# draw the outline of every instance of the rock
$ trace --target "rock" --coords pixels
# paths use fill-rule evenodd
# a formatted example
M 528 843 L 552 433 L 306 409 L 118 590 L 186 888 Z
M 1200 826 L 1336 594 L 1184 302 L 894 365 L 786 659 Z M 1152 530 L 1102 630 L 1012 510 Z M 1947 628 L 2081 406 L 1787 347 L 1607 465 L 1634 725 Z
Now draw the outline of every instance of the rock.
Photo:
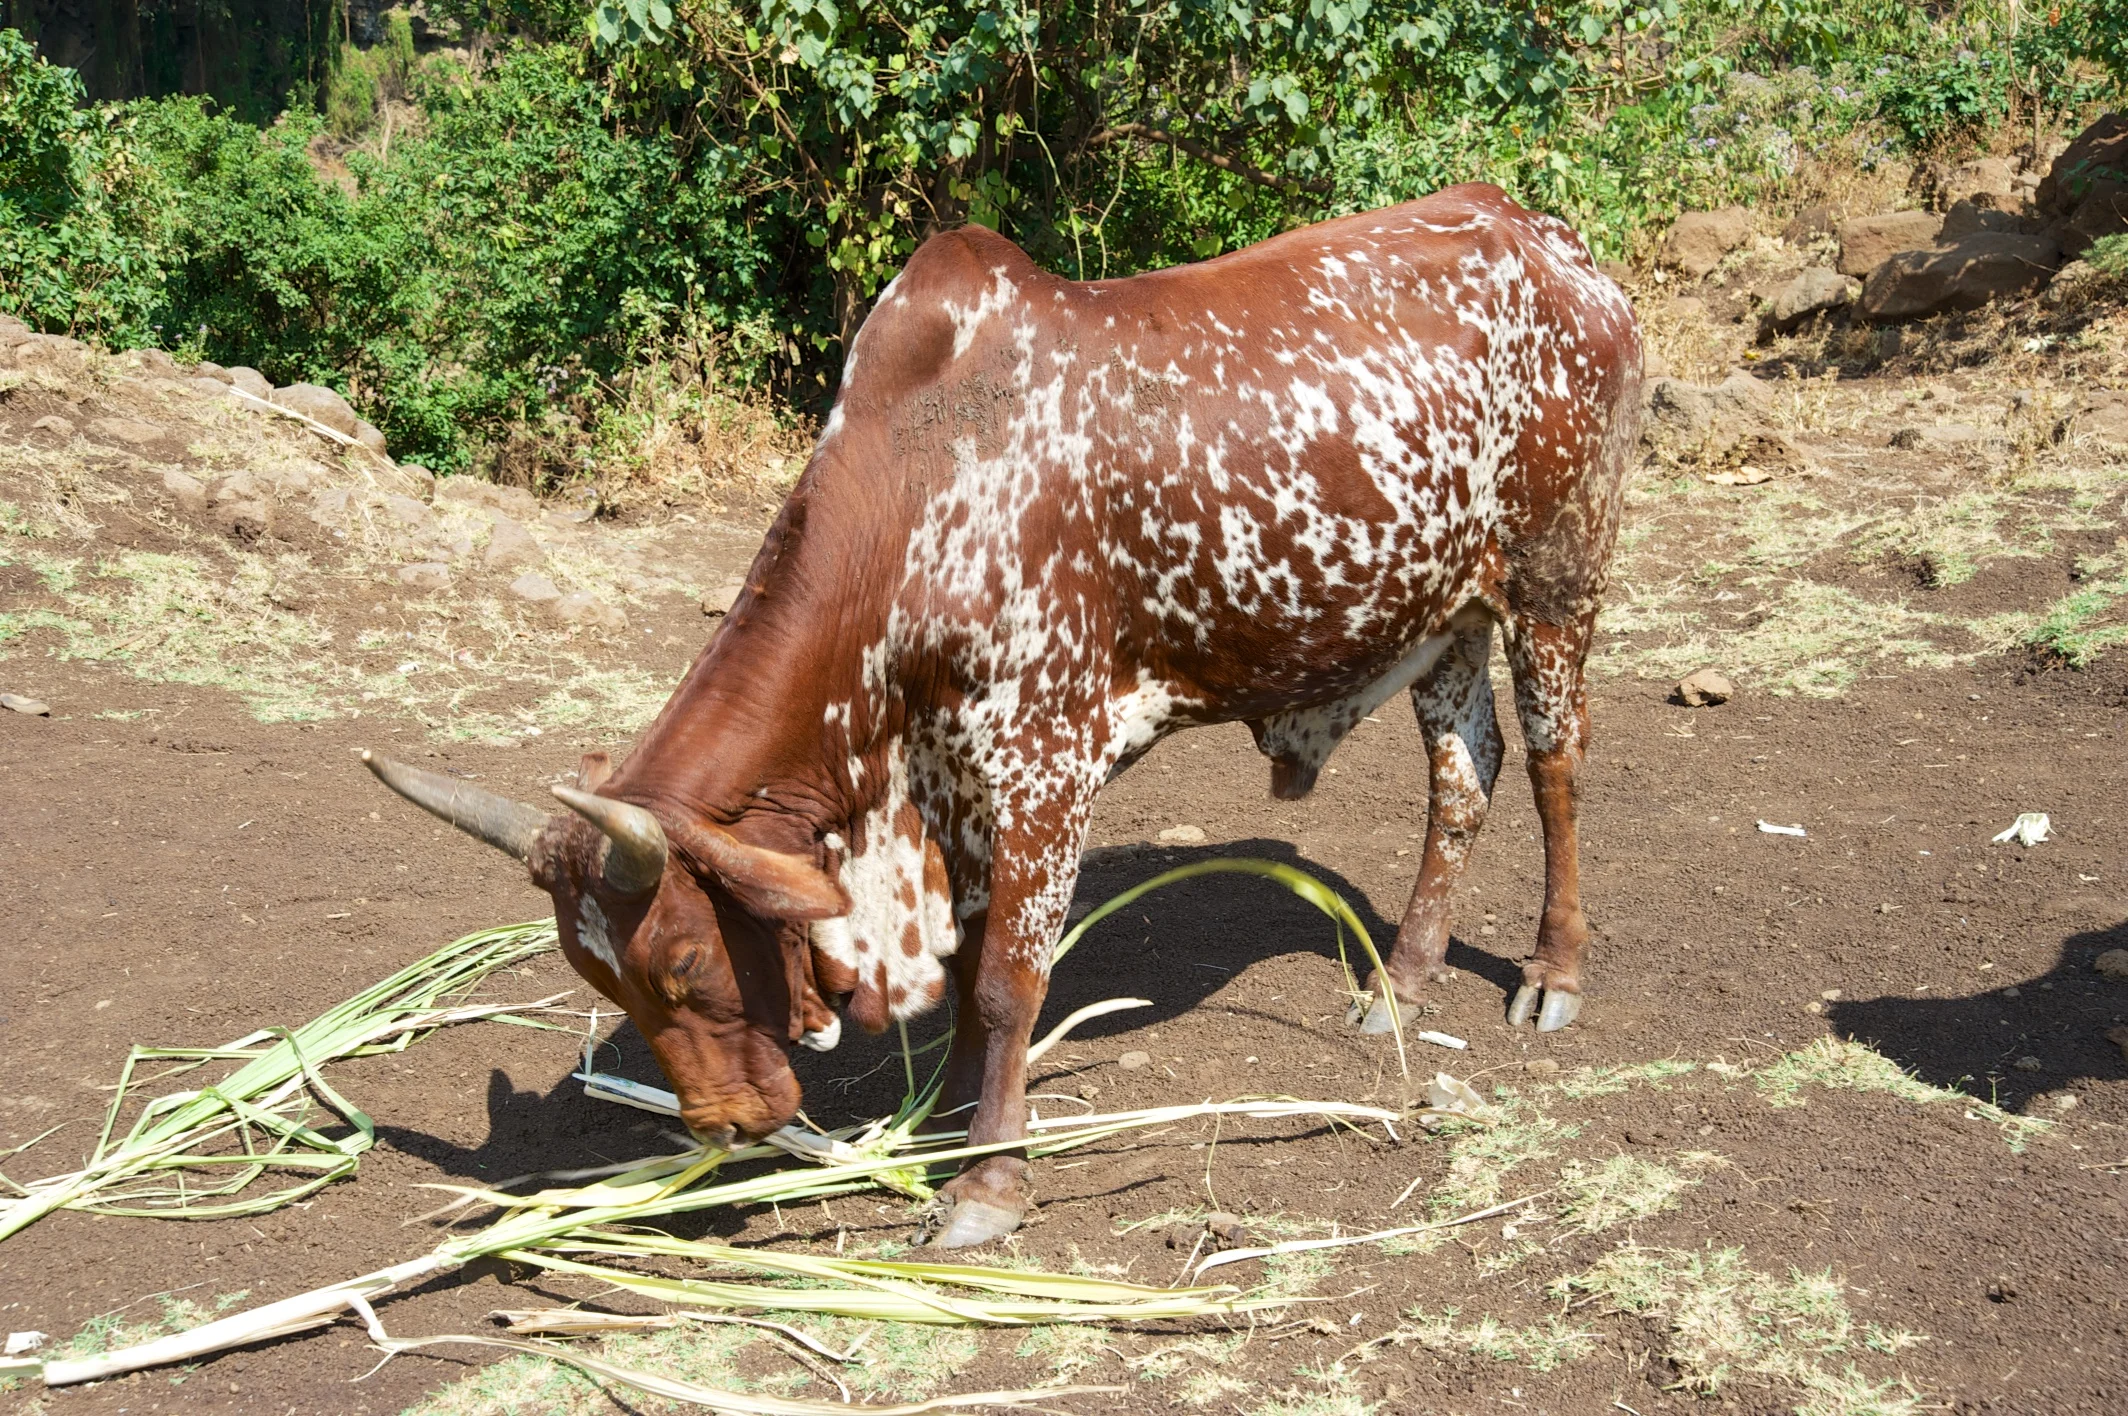
M 231 386 L 227 381 L 204 376 L 196 377 L 189 381 L 191 389 L 208 397 L 227 398 L 231 395 Z
M 66 418 L 56 415 L 45 415 L 34 421 L 31 425 L 32 430 L 50 433 L 62 439 L 71 440 L 75 435 L 77 430 L 74 424 Z
M 212 518 L 218 530 L 236 540 L 248 544 L 257 542 L 270 533 L 272 525 L 272 505 L 262 498 L 215 500 L 211 507 Z
M 1723 704 L 1734 696 L 1734 687 L 1726 677 L 1714 669 L 1706 668 L 1694 672 L 1680 681 L 1673 690 L 1673 698 L 1684 706 L 1696 708 Z
M 32 716 L 49 716 L 50 708 L 48 704 L 40 700 L 5 692 L 0 692 L 0 707 L 16 713 Z
M 1643 343 L 1643 380 L 1672 377 L 1672 371 L 1667 360 L 1651 343 Z
M 1982 231 L 2024 234 L 2026 225 L 2017 217 L 2007 212 L 1979 206 L 1966 199 L 1953 204 L 1947 212 L 1937 238 L 1938 242 L 1947 242 Z
M 436 499 L 465 503 L 500 512 L 522 522 L 537 518 L 539 505 L 529 492 L 521 488 L 502 486 L 470 476 L 450 476 L 435 480 L 435 494 Z
M 1828 268 L 1814 267 L 1801 272 L 1775 295 L 1764 318 L 1764 326 L 1771 331 L 1785 333 L 1795 330 L 1819 314 L 1840 309 L 1852 303 L 1861 288 L 1854 280 Z
M 490 571 L 507 571 L 539 566 L 546 561 L 546 553 L 525 528 L 509 517 L 494 512 L 491 516 L 491 531 L 482 559 L 483 567 Z
M 2128 949 L 2117 949 L 2102 952 L 2093 962 L 2093 968 L 2101 977 L 2118 982 L 2128 982 Z
M 2101 236 L 2128 231 L 2128 119 L 2116 112 L 2102 116 L 2060 152 L 2034 194 L 2034 208 L 2047 233 L 2054 236 L 2068 256 L 2079 257 Z
M 721 616 L 726 615 L 745 586 L 742 580 L 730 580 L 713 589 L 703 592 L 700 603 L 702 613 L 707 616 Z
M 413 530 L 425 530 L 433 525 L 433 516 L 427 504 L 408 496 L 397 494 L 388 494 L 381 499 L 381 506 L 390 517 Z
M 561 593 L 552 580 L 542 574 L 528 572 L 519 576 L 511 582 L 508 588 L 511 594 L 522 600 L 537 604 L 544 604 L 556 601 L 561 597 Z
M 1632 267 L 1624 262 L 1611 260 L 1597 262 L 1597 267 L 1600 273 L 1604 275 L 1622 288 L 1630 286 L 1635 276 Z
M 1888 441 L 1890 447 L 1908 450 L 1928 448 L 1941 450 L 1982 441 L 1985 433 L 1975 425 L 1960 423 L 1937 423 L 1926 425 L 1901 427 L 1892 433 Z
M 114 443 L 132 447 L 146 446 L 161 441 L 165 435 L 165 429 L 153 423 L 121 417 L 105 417 L 92 420 L 87 427 L 92 438 L 107 445 Z
M 415 589 L 427 591 L 439 591 L 448 589 L 452 583 L 448 565 L 438 562 L 421 562 L 402 566 L 396 572 L 396 578 L 403 584 Z
M 426 500 L 433 500 L 436 491 L 437 479 L 431 471 L 422 465 L 410 463 L 399 463 L 394 470 L 412 486 L 412 494 Z
M 275 388 L 260 372 L 247 366 L 235 366 L 225 370 L 227 382 L 240 391 L 260 399 L 270 401 Z
M 2098 394 L 2084 401 L 2070 417 L 2057 426 L 2055 440 L 2059 442 L 2074 436 L 2077 442 L 2128 451 L 2128 398 L 2118 394 Z
M 317 492 L 311 499 L 306 511 L 306 516 L 320 526 L 344 536 L 348 524 L 354 518 L 356 507 L 356 495 L 351 489 L 343 487 L 327 487 Z
M 2019 1058 L 2012 1064 L 2015 1069 L 2022 1071 L 2037 1071 L 2042 1070 L 2044 1065 L 2040 1058 L 2028 1055 Z
M 350 438 L 357 436 L 361 421 L 342 397 L 331 389 L 308 383 L 297 383 L 271 391 L 270 399 L 277 405 Z
M 2027 294 L 2048 282 L 2059 259 L 2059 248 L 2051 237 L 1980 232 L 1934 249 L 1905 251 L 1889 258 L 1868 277 L 1859 303 L 1863 315 L 1877 322 L 1910 319 L 1946 311 L 1977 309 L 1996 299 Z
M 1540 1058 L 1523 1063 L 1523 1070 L 1526 1074 L 1544 1077 L 1557 1076 L 1561 1070 L 1560 1064 L 1555 1060 L 1547 1058 Z
M 1724 256 L 1744 243 L 1751 236 L 1750 214 L 1742 207 L 1733 206 L 1715 211 L 1688 213 L 1680 217 L 1666 236 L 1659 259 L 1663 265 L 1695 279 L 1711 272 Z
M 183 511 L 194 514 L 204 511 L 207 504 L 207 491 L 205 486 L 195 478 L 177 469 L 168 469 L 162 475 L 163 488 Z
M 1770 409 L 1771 394 L 1752 376 L 1737 370 L 1720 385 L 1702 386 L 1671 378 L 1658 379 L 1644 386 L 1644 402 L 1650 434 L 1661 441 L 1689 444 L 1700 443 L 1712 436 L 1741 435 L 1758 424 Z
M 628 628 L 625 613 L 618 607 L 586 591 L 574 591 L 563 594 L 548 605 L 549 612 L 562 623 L 617 633 Z
M 1679 323 L 1704 321 L 1708 316 L 1708 307 L 1705 300 L 1694 296 L 1676 296 L 1665 302 L 1662 309 L 1666 317 Z
M 62 336 L 32 335 L 15 346 L 13 353 L 16 361 L 25 367 L 47 366 L 65 376 L 78 377 L 86 373 L 88 364 L 87 346 L 76 340 Z
M 201 360 L 194 368 L 193 372 L 197 376 L 212 379 L 225 385 L 230 382 L 229 373 L 225 367 L 208 360 Z
M 1843 223 L 1838 230 L 1840 254 L 1836 269 L 1842 275 L 1866 277 L 1897 253 L 1928 246 L 1936 239 L 1942 224 L 1941 219 L 1926 211 L 1908 210 L 1862 217 Z
M 1251 1247 L 1256 1241 L 1241 1217 L 1222 1211 L 1215 1211 L 1205 1217 L 1204 1228 L 1218 1249 L 1229 1249 Z
M 357 418 L 354 436 L 359 444 L 380 456 L 389 456 L 385 437 L 380 430 L 366 421 Z
M 33 333 L 28 326 L 13 316 L 0 315 L 0 349 L 11 348 L 31 338 Z
M 1784 225 L 1781 235 L 1784 240 L 1795 246 L 1808 246 L 1820 238 L 1834 234 L 1836 226 L 1835 208 L 1826 204 L 1815 204 L 1801 210 Z
M 1123 1053 L 1118 1059 L 1117 1065 L 1123 1070 L 1129 1071 L 1140 1070 L 1149 1066 L 1152 1060 L 1148 1052 L 1140 1050 L 1131 1050 Z
M 1191 845 L 1203 843 L 1207 838 L 1204 829 L 1196 825 L 1184 824 L 1165 829 L 1158 833 L 1157 840 L 1163 844 Z
M 2009 164 L 2000 158 L 1986 157 L 1956 165 L 1939 184 L 1938 199 L 1946 208 L 1970 201 L 1977 197 L 2009 199 L 2017 188 L 2016 175 Z

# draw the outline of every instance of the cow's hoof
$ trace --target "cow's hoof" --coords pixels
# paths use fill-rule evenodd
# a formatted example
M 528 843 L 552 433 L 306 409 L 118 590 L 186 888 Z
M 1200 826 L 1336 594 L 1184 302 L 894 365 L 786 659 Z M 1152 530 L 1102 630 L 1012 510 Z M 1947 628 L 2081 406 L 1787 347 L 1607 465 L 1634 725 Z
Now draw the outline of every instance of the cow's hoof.
M 1375 1035 L 1390 1033 L 1395 1030 L 1392 1020 L 1392 1011 L 1389 995 L 1383 991 L 1371 995 L 1371 1001 L 1363 1011 L 1356 1001 L 1348 1011 L 1347 1023 L 1356 1026 L 1362 1034 Z M 1409 1004 L 1399 1004 L 1396 1011 L 1399 1022 L 1409 1022 L 1410 1011 Z
M 1556 1031 L 1565 1028 L 1577 1018 L 1581 1005 L 1581 995 L 1554 988 L 1548 990 L 1526 984 L 1519 988 L 1508 1009 L 1507 1020 L 1511 1026 L 1522 1026 L 1535 1017 L 1538 1032 Z
M 1022 1222 L 1024 1210 L 999 1206 L 975 1199 L 947 1199 L 945 1207 L 932 1222 L 927 1246 L 948 1249 L 975 1247 L 1007 1236 L 1015 1231 Z

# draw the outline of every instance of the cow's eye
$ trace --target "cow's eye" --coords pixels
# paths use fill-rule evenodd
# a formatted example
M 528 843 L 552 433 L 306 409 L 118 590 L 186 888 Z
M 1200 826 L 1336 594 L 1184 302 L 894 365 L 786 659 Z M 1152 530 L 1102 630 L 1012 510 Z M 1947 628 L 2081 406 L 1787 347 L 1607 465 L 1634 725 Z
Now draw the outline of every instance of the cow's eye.
M 678 959 L 673 966 L 671 972 L 676 979 L 687 979 L 691 977 L 700 960 L 699 947 L 690 946 Z
M 691 990 L 691 979 L 700 960 L 699 947 L 689 946 L 667 966 L 658 982 L 658 990 L 670 1004 L 677 1007 L 684 1003 Z

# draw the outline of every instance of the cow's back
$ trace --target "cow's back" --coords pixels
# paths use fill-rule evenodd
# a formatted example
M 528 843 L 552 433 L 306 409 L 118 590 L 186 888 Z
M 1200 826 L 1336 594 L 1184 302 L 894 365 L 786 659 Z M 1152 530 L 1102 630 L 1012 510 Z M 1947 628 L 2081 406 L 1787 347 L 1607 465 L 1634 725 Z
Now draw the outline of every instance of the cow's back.
M 951 642 L 967 673 L 1005 678 L 1058 655 L 1046 678 L 1098 692 L 1121 659 L 1236 712 L 1331 694 L 1373 675 L 1475 593 L 1483 577 L 1524 542 L 1545 543 L 1564 503 L 1614 505 L 1616 493 L 1586 486 L 1600 444 L 1628 422 L 1641 357 L 1629 309 L 1564 226 L 1520 209 L 1495 188 L 1468 185 L 1397 207 L 1311 226 L 1215 260 L 1122 280 L 1074 283 L 1043 273 L 1003 237 L 976 228 L 933 238 L 886 293 L 857 343 L 829 436 L 862 444 L 864 473 L 907 532 L 898 597 L 900 636 Z

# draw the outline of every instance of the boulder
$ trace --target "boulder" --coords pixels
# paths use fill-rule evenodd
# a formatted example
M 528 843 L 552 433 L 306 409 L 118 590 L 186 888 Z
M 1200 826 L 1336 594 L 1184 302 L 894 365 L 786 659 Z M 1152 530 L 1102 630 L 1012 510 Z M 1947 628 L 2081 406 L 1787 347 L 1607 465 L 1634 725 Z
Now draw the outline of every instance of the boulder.
M 410 529 L 418 531 L 428 529 L 433 523 L 432 513 L 426 504 L 414 498 L 399 494 L 387 494 L 381 498 L 382 509 L 394 520 Z
M 421 562 L 402 566 L 395 572 L 397 580 L 411 588 L 426 591 L 439 591 L 448 589 L 452 583 L 448 566 L 439 562 Z
M 217 363 L 207 360 L 202 360 L 193 368 L 193 374 L 197 377 L 211 378 L 226 385 L 230 382 L 228 370 Z
M 388 456 L 387 442 L 381 431 L 367 421 L 357 418 L 354 436 L 359 444 L 380 456 Z
M 207 503 L 207 491 L 205 486 L 195 478 L 177 469 L 167 469 L 162 476 L 163 487 L 180 509 L 191 514 L 197 514 L 205 510 Z
M 618 632 L 627 629 L 627 618 L 619 608 L 585 591 L 574 591 L 562 595 L 548 604 L 548 611 L 561 622 L 609 632 Z
M 511 594 L 517 598 L 535 604 L 548 604 L 561 599 L 561 593 L 552 580 L 543 574 L 528 572 L 514 579 L 508 587 Z
M 271 532 L 273 521 L 273 505 L 264 487 L 249 472 L 237 472 L 219 479 L 209 490 L 209 512 L 216 527 L 230 537 L 244 543 L 256 543 Z
M 1948 209 L 1937 238 L 1938 242 L 1947 242 L 1981 231 L 2021 234 L 2026 230 L 2025 222 L 2008 212 L 1977 204 L 1970 200 L 1960 200 Z
M 82 342 L 64 336 L 33 335 L 16 345 L 12 352 L 16 361 L 24 367 L 41 366 L 49 367 L 65 376 L 78 377 L 87 372 L 89 350 Z
M 471 476 L 450 476 L 435 480 L 435 497 L 439 500 L 459 502 L 495 511 L 522 521 L 536 518 L 539 510 L 538 504 L 528 491 L 517 487 L 506 487 Z
M 196 376 L 188 382 L 197 393 L 216 398 L 227 398 L 231 392 L 231 385 L 224 380 L 203 376 Z
M 46 432 L 65 440 L 71 440 L 75 435 L 77 430 L 75 424 L 60 415 L 45 415 L 35 420 L 31 425 L 32 430 Z
M 2107 392 L 2093 395 L 2084 400 L 2070 417 L 2062 421 L 2057 440 L 2073 437 L 2078 443 L 2116 450 L 2128 450 L 2128 395 Z
M 0 315 L 0 348 L 11 348 L 31 338 L 34 333 L 23 322 L 12 316 Z
M 1697 441 L 1724 425 L 1755 425 L 1770 410 L 1771 394 L 1748 374 L 1737 371 L 1721 384 L 1710 386 L 1694 385 L 1675 378 L 1656 379 L 1647 385 L 1643 400 L 1651 427 L 1682 441 Z
M 499 513 L 492 513 L 490 536 L 482 558 L 484 568 L 498 573 L 532 568 L 544 564 L 546 557 L 545 551 L 524 527 L 514 520 Z
M 433 500 L 438 480 L 427 467 L 411 463 L 399 463 L 394 470 L 400 479 L 412 488 L 411 494 L 418 496 L 424 500 Z
M 1859 305 L 1866 318 L 1880 322 L 1918 318 L 1946 311 L 1978 309 L 1993 300 L 2024 295 L 2046 284 L 2059 260 L 2059 249 L 2051 237 L 1979 232 L 1937 248 L 1901 252 L 1881 264 L 1866 280 Z
M 2103 114 L 2061 152 L 2040 184 L 2033 199 L 2039 218 L 2069 256 L 2081 256 L 2098 238 L 2128 230 L 2128 119 L 2117 113 Z
M 1687 213 L 1679 218 L 1666 236 L 1659 258 L 1663 265 L 1696 280 L 1713 270 L 1723 257 L 1749 239 L 1752 229 L 1750 214 L 1743 207 L 1733 206 L 1714 211 Z
M 1852 303 L 1860 289 L 1858 282 L 1829 268 L 1813 267 L 1800 272 L 1773 297 L 1763 318 L 1765 330 L 1783 333 L 1795 330 L 1819 314 L 1840 309 Z
M 1986 157 L 1959 164 L 1951 169 L 1939 184 L 1938 199 L 1946 207 L 1971 200 L 1980 206 L 2005 207 L 2016 191 L 2016 174 L 2009 163 L 2000 158 Z
M 263 400 L 271 400 L 275 387 L 256 369 L 245 366 L 235 366 L 225 370 L 227 381 L 238 390 Z
M 316 492 L 311 498 L 305 513 L 310 520 L 338 536 L 344 537 L 347 533 L 347 526 L 357 515 L 358 501 L 355 492 L 350 488 L 329 486 Z
M 1942 224 L 1941 219 L 1926 211 L 1910 210 L 1862 217 L 1843 223 L 1838 230 L 1840 254 L 1836 269 L 1842 275 L 1866 277 L 1896 253 L 1928 246 L 1936 239 Z
M 361 421 L 342 397 L 328 388 L 308 383 L 297 383 L 271 391 L 270 398 L 275 404 L 350 438 L 357 436 Z
M 87 428 L 92 439 L 108 446 L 114 444 L 129 447 L 142 447 L 152 445 L 164 438 L 166 430 L 158 425 L 140 420 L 118 417 L 104 417 L 91 420 Z
M 1687 707 L 1715 706 L 1726 702 L 1736 693 L 1732 683 L 1722 674 L 1712 668 L 1704 668 L 1684 677 L 1672 691 L 1676 701 Z

